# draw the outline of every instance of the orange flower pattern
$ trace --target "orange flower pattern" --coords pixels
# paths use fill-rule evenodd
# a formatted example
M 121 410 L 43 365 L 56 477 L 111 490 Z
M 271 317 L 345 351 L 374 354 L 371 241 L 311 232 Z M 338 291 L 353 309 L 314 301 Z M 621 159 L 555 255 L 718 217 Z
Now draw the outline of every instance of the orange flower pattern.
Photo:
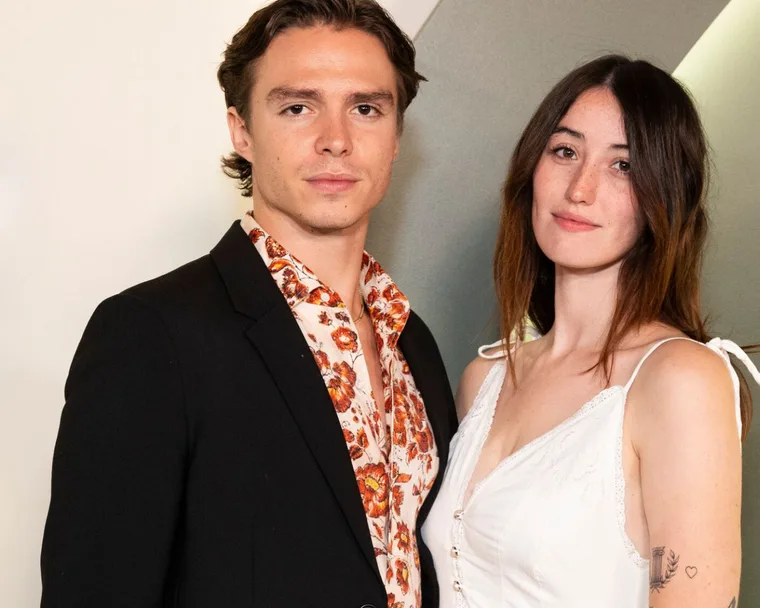
M 290 306 L 315 359 L 335 408 L 354 470 L 380 572 L 385 574 L 388 608 L 421 608 L 421 588 L 418 545 L 415 530 L 419 511 L 435 480 L 439 467 L 437 451 L 422 399 L 406 362 L 396 344 L 410 314 L 409 303 L 378 262 L 365 252 L 362 259 L 361 286 L 369 317 L 373 323 L 382 372 L 386 419 L 378 411 L 356 326 L 340 296 L 323 283 L 302 263 L 264 232 L 249 212 L 241 223 Z

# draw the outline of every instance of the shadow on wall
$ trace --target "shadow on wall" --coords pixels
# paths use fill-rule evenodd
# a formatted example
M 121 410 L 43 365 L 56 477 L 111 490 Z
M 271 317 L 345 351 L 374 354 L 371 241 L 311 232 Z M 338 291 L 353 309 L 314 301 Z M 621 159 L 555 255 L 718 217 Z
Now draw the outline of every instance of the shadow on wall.
M 507 3 L 502 0 L 443 0 L 417 40 L 418 70 L 429 79 L 410 108 L 394 180 L 385 202 L 375 211 L 367 247 L 389 271 L 436 336 L 454 387 L 465 365 L 476 356 L 476 347 L 497 338 L 492 280 L 492 259 L 498 222 L 499 196 L 512 148 L 536 106 L 556 81 L 583 61 L 614 50 L 651 60 L 669 70 L 674 69 L 724 6 L 727 0 L 703 0 L 681 13 L 682 0 L 649 0 L 611 5 L 600 0 L 584 0 L 580 11 L 577 3 L 532 3 Z M 677 9 L 679 20 L 671 19 Z
M 714 317 L 713 332 L 741 343 L 760 341 L 760 321 L 758 314 L 760 240 L 757 198 L 760 186 L 753 163 L 755 140 L 750 137 L 760 102 L 760 4 L 755 0 L 734 0 L 700 41 L 702 34 L 728 4 L 727 0 L 704 0 L 687 4 L 682 0 L 650 0 L 613 4 L 592 0 L 575 3 L 508 3 L 501 0 L 443 0 L 417 41 L 419 70 L 430 79 L 409 111 L 400 156 L 388 198 L 375 212 L 367 247 L 389 271 L 436 336 L 454 387 L 478 345 L 496 339 L 495 308 L 490 269 L 498 221 L 499 193 L 515 141 L 538 103 L 558 79 L 583 61 L 614 50 L 649 60 L 671 71 L 689 54 L 677 74 L 690 87 L 698 102 L 715 155 L 716 186 L 711 195 L 712 233 L 705 269 L 705 306 Z M 760 483 L 756 483 L 760 460 L 760 414 L 744 448 L 744 493 L 742 606 L 760 606 Z M 727 34 L 721 51 L 705 47 L 718 25 L 739 6 L 754 10 L 755 18 L 737 18 L 737 29 Z M 760 412 L 760 391 L 754 389 L 756 409 Z
M 743 344 L 760 342 L 760 321 L 758 300 L 760 295 L 760 209 L 758 202 L 760 177 L 755 167 L 756 137 L 747 125 L 756 125 L 760 97 L 760 4 L 756 0 L 732 0 L 676 70 L 675 75 L 689 87 L 699 107 L 712 150 L 715 168 L 709 202 L 711 217 L 711 233 L 705 262 L 703 303 L 712 320 L 710 332 Z M 751 379 L 756 415 L 743 451 L 744 474 L 743 522 L 742 606 L 760 606 L 760 594 L 760 462 L 760 390 Z M 760 354 L 751 358 L 760 367 Z
M 452 364 L 460 369 L 475 356 L 478 345 L 495 340 L 497 324 L 491 286 L 491 263 L 495 241 L 494 232 L 499 210 L 499 183 L 502 178 L 503 167 L 490 188 L 475 192 L 465 204 L 473 209 L 466 221 L 455 223 L 458 214 L 467 210 L 452 203 L 450 196 L 456 196 L 446 181 L 439 180 L 440 167 L 435 165 L 435 155 L 424 152 L 430 150 L 429 126 L 410 115 L 404 135 L 399 159 L 394 170 L 394 179 L 386 199 L 373 215 L 368 249 L 389 270 L 411 301 L 414 309 L 434 331 L 448 368 L 452 383 L 456 383 L 459 372 L 452 373 Z M 459 338 L 456 342 L 441 339 L 451 332 Z M 461 168 L 451 165 L 451 180 Z M 463 310 L 468 318 L 462 319 Z

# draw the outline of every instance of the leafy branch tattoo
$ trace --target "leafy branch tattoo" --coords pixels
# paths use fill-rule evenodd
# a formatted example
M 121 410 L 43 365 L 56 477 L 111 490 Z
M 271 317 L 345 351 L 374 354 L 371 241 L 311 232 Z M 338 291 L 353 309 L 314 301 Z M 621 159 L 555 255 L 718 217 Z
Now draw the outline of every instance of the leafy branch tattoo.
M 652 559 L 650 565 L 650 593 L 654 591 L 659 593 L 675 576 L 678 570 L 679 560 L 679 556 L 674 553 L 674 551 L 670 550 L 667 559 L 667 563 L 663 564 L 663 559 L 665 556 L 665 546 L 652 549 Z M 663 573 L 663 566 L 665 567 Z

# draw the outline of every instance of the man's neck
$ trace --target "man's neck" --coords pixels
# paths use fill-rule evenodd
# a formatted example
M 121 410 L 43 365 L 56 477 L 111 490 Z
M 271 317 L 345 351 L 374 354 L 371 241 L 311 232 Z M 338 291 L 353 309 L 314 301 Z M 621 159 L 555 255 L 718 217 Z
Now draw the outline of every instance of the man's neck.
M 290 253 L 304 264 L 325 284 L 338 294 L 349 309 L 352 316 L 358 316 L 362 306 L 362 298 L 359 287 L 362 259 L 368 226 L 368 218 L 348 228 L 334 231 L 320 231 L 304 226 L 291 218 L 264 208 L 254 212 L 254 217 L 264 231 L 270 235 Z

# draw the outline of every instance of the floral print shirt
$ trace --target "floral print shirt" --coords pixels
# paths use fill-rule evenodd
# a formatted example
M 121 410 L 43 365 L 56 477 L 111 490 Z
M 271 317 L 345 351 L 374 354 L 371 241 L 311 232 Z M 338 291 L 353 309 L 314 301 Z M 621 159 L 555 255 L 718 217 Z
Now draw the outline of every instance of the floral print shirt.
M 421 396 L 397 343 L 410 313 L 408 301 L 377 262 L 364 252 L 360 284 L 369 315 L 373 324 L 382 373 L 386 417 L 378 411 L 356 326 L 341 298 L 263 230 L 249 212 L 241 223 L 286 299 L 319 367 L 342 428 L 348 453 L 353 465 L 379 569 L 385 580 L 389 608 L 419 608 L 421 604 L 421 581 L 416 529 L 418 513 L 435 480 L 438 470 L 437 450 Z

